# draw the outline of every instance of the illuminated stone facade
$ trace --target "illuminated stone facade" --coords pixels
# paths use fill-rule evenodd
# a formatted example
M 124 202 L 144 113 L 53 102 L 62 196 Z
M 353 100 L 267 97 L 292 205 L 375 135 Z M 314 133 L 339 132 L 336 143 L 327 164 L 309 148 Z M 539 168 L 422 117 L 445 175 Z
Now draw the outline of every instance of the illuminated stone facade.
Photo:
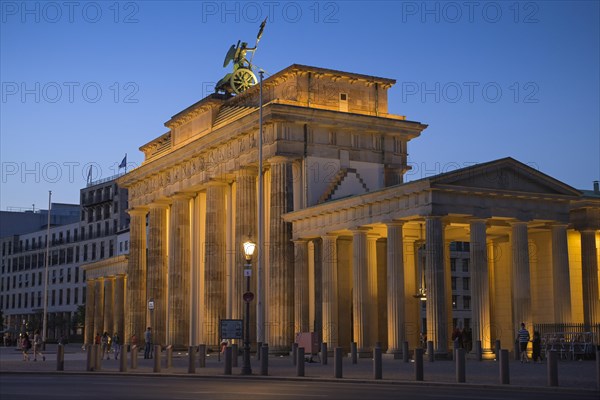
M 378 341 L 390 353 L 400 353 L 404 339 L 413 347 L 418 345 L 420 326 L 416 250 L 425 243 L 425 269 L 427 333 L 438 354 L 448 353 L 452 326 L 449 242 L 470 242 L 472 280 L 473 340 L 481 340 L 484 351 L 490 352 L 494 339 L 512 342 L 517 323 L 552 322 L 598 323 L 598 240 L 600 196 L 576 190 L 513 159 L 508 158 L 404 184 L 408 141 L 419 136 L 427 126 L 387 112 L 387 92 L 394 80 L 299 65 L 292 65 L 263 81 L 264 244 L 261 269 L 254 265 L 251 291 L 256 292 L 257 279 L 264 281 L 264 293 L 252 303 L 252 342 L 267 342 L 272 352 L 288 352 L 297 331 L 318 331 L 331 348 L 357 342 L 360 353 L 367 354 Z M 242 243 L 249 239 L 257 241 L 259 90 L 257 85 L 239 97 L 211 95 L 172 117 L 165 125 L 170 131 L 141 147 L 146 159 L 141 166 L 119 179 L 119 185 L 128 188 L 131 220 L 124 317 L 126 342 L 134 333 L 140 338 L 146 326 L 154 325 L 156 342 L 181 347 L 202 343 L 218 347 L 218 319 L 242 319 L 243 266 Z M 156 306 L 151 316 L 146 307 L 150 297 Z

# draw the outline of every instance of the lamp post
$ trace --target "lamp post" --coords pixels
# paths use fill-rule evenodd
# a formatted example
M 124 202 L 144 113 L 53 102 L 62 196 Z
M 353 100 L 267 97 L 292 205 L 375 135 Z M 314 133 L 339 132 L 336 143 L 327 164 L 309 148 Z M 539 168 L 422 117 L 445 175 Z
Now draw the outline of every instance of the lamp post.
M 241 372 L 242 375 L 251 375 L 252 371 L 250 361 L 250 303 L 253 299 L 254 295 L 250 290 L 250 279 L 252 270 L 251 269 L 252 266 L 251 259 L 256 247 L 256 244 L 250 241 L 246 241 L 243 245 L 246 262 L 244 266 L 244 275 L 246 278 L 246 291 L 243 295 L 243 299 L 245 303 L 245 316 L 244 337 L 243 360 L 243 364 Z

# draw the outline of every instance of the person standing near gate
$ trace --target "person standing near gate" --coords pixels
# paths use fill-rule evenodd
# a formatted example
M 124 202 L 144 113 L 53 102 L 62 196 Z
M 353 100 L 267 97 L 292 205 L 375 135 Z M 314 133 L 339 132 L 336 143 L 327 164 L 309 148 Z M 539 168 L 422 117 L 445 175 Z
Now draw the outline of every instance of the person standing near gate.
M 528 343 L 530 339 L 530 335 L 528 331 L 525 327 L 525 322 L 521 322 L 521 327 L 517 334 L 518 338 L 520 353 L 520 359 L 521 363 L 528 363 L 529 361 L 527 354 L 527 349 Z
M 151 327 L 148 327 L 144 334 L 145 346 L 144 355 L 144 359 L 148 359 L 152 358 L 152 338 Z

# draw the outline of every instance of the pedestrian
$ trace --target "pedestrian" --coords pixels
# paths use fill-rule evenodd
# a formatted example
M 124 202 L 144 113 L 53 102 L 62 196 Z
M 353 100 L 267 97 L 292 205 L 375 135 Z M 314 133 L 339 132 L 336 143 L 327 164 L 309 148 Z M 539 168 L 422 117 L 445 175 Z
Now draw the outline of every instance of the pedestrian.
M 99 333 L 97 332 L 94 340 L 94 344 L 99 345 L 101 344 L 101 337 Z
M 119 332 L 115 332 L 112 338 L 112 345 L 114 350 L 115 356 L 115 360 L 119 360 L 118 359 L 121 349 L 120 339 L 118 333 Z
M 541 350 L 541 339 L 540 334 L 538 331 L 534 331 L 533 335 L 532 346 L 532 359 L 535 364 L 535 362 L 542 363 Z
M 109 349 L 109 337 L 108 332 L 105 331 L 102 336 L 101 339 L 101 347 L 102 351 L 101 355 L 101 359 L 104 359 L 105 354 L 108 361 L 110 359 L 108 351 Z
M 144 359 L 148 359 L 152 358 L 152 336 L 151 327 L 147 327 L 147 329 L 144 334 L 145 346 L 144 355 Z
M 530 335 L 528 331 L 525 327 L 525 323 L 523 321 L 517 335 L 519 344 L 520 354 L 520 359 L 521 363 L 528 363 L 529 361 L 527 354 L 527 349 L 528 343 L 530 339 Z
M 45 355 L 41 352 L 43 344 L 42 335 L 41 337 L 40 331 L 41 330 L 37 329 L 34 334 L 33 345 L 33 349 L 34 361 L 37 361 L 37 356 L 38 354 L 42 356 L 42 360 L 45 361 Z
M 25 332 L 21 338 L 21 339 L 20 343 L 23 356 L 23 361 L 29 361 L 30 358 L 28 353 L 32 346 L 28 334 Z

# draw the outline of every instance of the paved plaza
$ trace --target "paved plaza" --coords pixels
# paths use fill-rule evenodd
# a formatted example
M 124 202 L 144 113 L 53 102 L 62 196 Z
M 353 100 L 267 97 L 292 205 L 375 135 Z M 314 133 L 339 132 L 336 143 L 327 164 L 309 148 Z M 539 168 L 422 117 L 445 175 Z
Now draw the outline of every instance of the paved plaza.
M 139 353 L 137 369 L 131 369 L 129 359 L 127 373 L 119 372 L 119 361 L 114 359 L 114 354 L 110 354 L 111 359 L 102 361 L 100 371 L 86 372 L 87 353 L 81 349 L 81 345 L 71 344 L 65 346 L 64 371 L 57 372 L 57 345 L 49 345 L 45 354 L 46 360 L 42 361 L 40 356 L 34 363 L 32 353 L 29 361 L 23 361 L 21 352 L 14 347 L 0 347 L 0 370 L 2 374 L 20 373 L 99 374 L 125 374 L 138 375 L 215 377 L 224 376 L 224 360 L 215 353 L 208 354 L 206 358 L 206 367 L 200 369 L 198 359 L 194 375 L 188 372 L 188 355 L 184 352 L 173 352 L 172 367 L 166 369 L 166 351 L 161 353 L 161 372 L 154 372 L 154 359 L 143 359 L 143 352 Z M 415 382 L 415 363 L 383 357 L 383 379 L 379 381 L 374 380 L 373 360 L 369 358 L 359 359 L 357 364 L 352 364 L 350 358 L 343 358 L 343 381 L 370 382 L 375 384 L 381 381 L 388 383 L 438 385 L 465 385 L 465 383 L 456 383 L 455 361 L 444 361 L 424 362 L 424 382 Z M 326 366 L 318 362 L 305 362 L 305 376 L 299 378 L 291 356 L 269 356 L 269 376 L 260 376 L 260 362 L 253 356 L 251 360 L 254 378 L 274 380 L 278 379 L 323 380 L 339 381 L 334 376 L 334 359 L 330 357 Z M 558 366 L 559 388 L 551 389 L 569 391 L 578 390 L 597 391 L 598 372 L 595 361 L 580 361 L 560 360 Z M 532 389 L 548 388 L 547 371 L 546 363 L 538 364 L 534 363 L 522 364 L 517 361 L 510 360 L 510 386 L 516 386 Z M 499 382 L 499 364 L 495 361 L 479 361 L 468 358 L 466 362 L 466 385 L 475 385 L 503 387 Z M 232 376 L 240 376 L 242 357 L 238 358 L 238 366 L 232 368 Z

